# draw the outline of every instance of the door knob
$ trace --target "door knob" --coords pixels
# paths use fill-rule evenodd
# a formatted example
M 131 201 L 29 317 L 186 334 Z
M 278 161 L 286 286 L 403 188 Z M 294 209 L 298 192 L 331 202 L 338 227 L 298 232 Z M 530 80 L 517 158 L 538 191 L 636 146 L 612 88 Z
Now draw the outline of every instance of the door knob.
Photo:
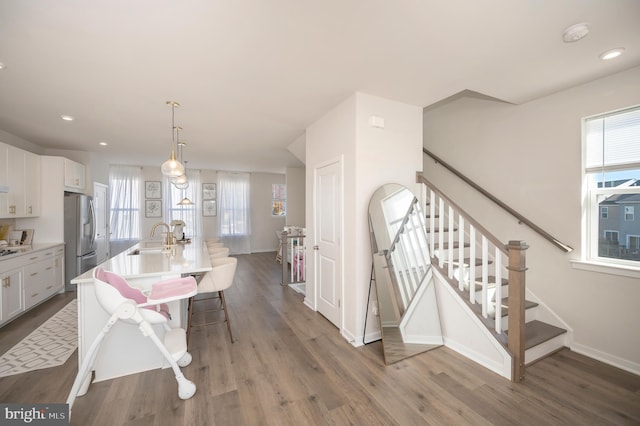
M 318 245 L 314 245 L 313 248 L 313 250 L 319 250 L 319 246 Z

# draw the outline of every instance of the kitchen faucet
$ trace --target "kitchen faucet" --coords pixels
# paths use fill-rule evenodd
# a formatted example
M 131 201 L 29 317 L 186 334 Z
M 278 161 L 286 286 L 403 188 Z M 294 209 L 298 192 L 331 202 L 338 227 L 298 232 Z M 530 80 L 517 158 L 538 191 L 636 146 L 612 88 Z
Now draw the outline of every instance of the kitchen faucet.
M 163 222 L 158 222 L 153 225 L 151 232 L 150 237 L 153 238 L 157 227 L 159 226 L 163 226 L 166 228 L 167 232 L 165 243 L 166 246 L 170 246 L 173 245 L 172 238 L 172 234 L 169 225 Z

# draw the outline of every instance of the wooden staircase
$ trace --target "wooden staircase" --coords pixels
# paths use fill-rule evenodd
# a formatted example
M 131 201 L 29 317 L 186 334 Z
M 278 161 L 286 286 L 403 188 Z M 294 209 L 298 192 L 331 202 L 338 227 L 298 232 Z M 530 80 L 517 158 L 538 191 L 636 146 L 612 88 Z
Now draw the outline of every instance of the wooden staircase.
M 477 318 L 506 350 L 513 354 L 513 360 L 520 368 L 513 368 L 512 381 L 520 381 L 524 376 L 524 366 L 563 348 L 567 331 L 562 322 L 524 286 L 525 269 L 524 262 L 524 252 L 528 246 L 521 242 L 502 243 L 420 175 L 418 181 L 425 184 L 426 215 L 427 231 L 433 268 L 467 306 L 469 312 Z M 522 293 L 526 298 L 510 300 L 510 285 L 508 277 L 513 269 L 517 269 L 519 283 L 513 294 Z M 522 267 L 510 267 L 512 243 L 522 255 Z M 509 335 L 509 317 L 517 323 L 522 322 L 522 334 L 519 327 Z M 523 312 L 509 312 L 516 306 Z M 522 354 L 520 360 L 517 353 L 520 345 Z

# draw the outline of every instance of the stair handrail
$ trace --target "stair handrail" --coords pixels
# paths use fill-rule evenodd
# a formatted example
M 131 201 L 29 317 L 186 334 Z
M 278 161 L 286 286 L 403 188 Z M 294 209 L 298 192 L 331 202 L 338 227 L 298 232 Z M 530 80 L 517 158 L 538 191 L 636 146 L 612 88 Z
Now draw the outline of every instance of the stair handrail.
M 482 234 L 506 255 L 508 252 L 505 244 L 484 227 L 467 212 L 442 192 L 431 182 L 423 176 L 421 172 L 416 172 L 416 182 L 425 184 L 426 186 L 440 197 L 444 199 L 452 206 L 464 216 L 466 220 L 472 224 L 476 229 L 480 230 Z
M 423 147 L 423 153 L 432 158 L 435 162 L 440 164 L 459 178 L 513 216 L 521 223 L 526 225 L 545 239 L 566 253 L 573 251 L 573 248 L 567 244 L 563 243 L 540 227 L 490 193 L 443 160 L 435 154 Z

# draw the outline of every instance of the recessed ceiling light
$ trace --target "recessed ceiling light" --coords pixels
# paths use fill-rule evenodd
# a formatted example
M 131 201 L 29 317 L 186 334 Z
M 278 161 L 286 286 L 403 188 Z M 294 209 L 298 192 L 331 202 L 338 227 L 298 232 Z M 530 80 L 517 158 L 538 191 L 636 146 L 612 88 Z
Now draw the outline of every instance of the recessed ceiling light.
M 578 41 L 585 37 L 589 32 L 589 28 L 588 23 L 579 23 L 571 26 L 565 29 L 563 33 L 563 38 L 564 42 L 569 43 Z
M 100 146 L 106 146 L 109 144 L 106 142 L 102 141 L 98 143 Z
M 0 63 L 0 70 L 4 69 L 5 68 L 5 64 L 1 62 Z
M 608 60 L 613 59 L 619 56 L 623 53 L 625 49 L 623 48 L 617 48 L 606 51 L 598 57 L 602 60 Z
M 74 119 L 74 117 L 69 115 L 62 115 L 60 116 L 62 120 L 69 121 L 73 121 Z

